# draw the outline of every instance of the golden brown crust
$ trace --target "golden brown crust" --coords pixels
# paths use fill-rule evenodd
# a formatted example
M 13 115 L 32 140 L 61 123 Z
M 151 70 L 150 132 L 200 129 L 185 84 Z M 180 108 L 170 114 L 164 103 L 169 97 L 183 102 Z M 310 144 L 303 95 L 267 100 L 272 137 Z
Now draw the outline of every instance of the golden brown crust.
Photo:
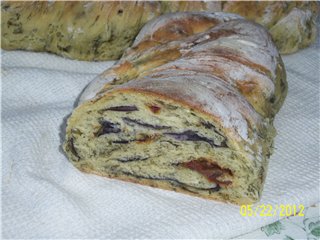
M 279 91 L 279 82 L 285 82 L 281 58 L 277 52 L 267 32 L 259 26 L 239 19 L 233 15 L 187 14 L 171 15 L 160 16 L 159 20 L 148 23 L 138 36 L 132 48 L 128 49 L 116 65 L 100 75 L 100 79 L 108 79 L 108 76 L 115 76 L 113 81 L 106 81 L 98 94 L 102 94 L 117 85 L 122 84 L 132 79 L 148 76 L 174 76 L 179 70 L 183 71 L 187 70 L 204 73 L 220 78 L 236 88 L 249 100 L 251 105 L 263 116 L 272 118 L 280 108 L 281 104 L 280 97 L 283 90 Z M 204 21 L 205 26 L 209 25 L 208 18 L 212 20 L 212 27 L 203 33 L 183 36 L 179 34 L 181 29 L 177 27 L 170 28 L 173 22 L 179 21 L 187 24 L 190 28 Z M 171 34 L 169 40 L 162 29 L 168 29 Z M 155 39 L 153 34 L 162 32 Z M 178 33 L 174 34 L 173 28 Z
M 152 33 L 152 41 L 160 43 L 163 43 L 188 37 L 197 33 L 203 32 L 217 24 L 218 24 L 218 21 L 214 21 L 210 19 L 204 17 L 200 17 L 196 19 L 192 19 L 184 18 L 171 21 L 169 26 L 165 25 Z

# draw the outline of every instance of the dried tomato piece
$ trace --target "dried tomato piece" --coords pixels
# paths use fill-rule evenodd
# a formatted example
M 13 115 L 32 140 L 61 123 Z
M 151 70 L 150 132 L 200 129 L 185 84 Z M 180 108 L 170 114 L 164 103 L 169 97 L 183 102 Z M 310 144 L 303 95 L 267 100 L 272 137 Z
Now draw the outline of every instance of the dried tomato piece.
M 229 181 L 221 181 L 216 178 L 218 178 L 224 175 L 231 175 L 232 177 L 232 172 L 228 169 L 221 168 L 220 166 L 215 163 L 211 162 L 204 158 L 199 160 L 194 160 L 187 162 L 181 164 L 182 166 L 198 172 L 206 177 L 210 182 L 214 182 L 221 185 L 229 185 L 233 182 Z

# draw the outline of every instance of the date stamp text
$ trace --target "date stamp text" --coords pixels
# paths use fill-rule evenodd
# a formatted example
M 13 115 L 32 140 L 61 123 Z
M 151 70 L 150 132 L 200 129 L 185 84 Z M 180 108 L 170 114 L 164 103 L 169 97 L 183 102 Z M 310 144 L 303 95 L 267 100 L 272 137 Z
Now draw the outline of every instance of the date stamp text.
M 268 217 L 277 216 L 283 217 L 296 216 L 304 216 L 304 209 L 305 209 L 304 205 L 300 204 L 301 205 L 292 205 L 288 204 L 286 205 L 282 204 L 278 205 L 264 204 L 260 204 L 262 205 L 241 205 L 240 210 L 240 214 L 247 217 L 256 216 Z

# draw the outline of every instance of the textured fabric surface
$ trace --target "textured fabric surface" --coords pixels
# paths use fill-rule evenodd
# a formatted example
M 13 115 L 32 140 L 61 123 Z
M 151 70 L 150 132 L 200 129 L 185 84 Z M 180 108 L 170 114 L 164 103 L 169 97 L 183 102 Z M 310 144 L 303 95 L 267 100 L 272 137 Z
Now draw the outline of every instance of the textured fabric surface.
M 237 236 L 278 220 L 280 216 L 268 217 L 244 217 L 239 214 L 240 207 L 197 198 L 171 192 L 81 173 L 69 163 L 61 148 L 64 136 L 65 119 L 72 111 L 76 99 L 86 84 L 111 64 L 111 62 L 91 63 L 68 60 L 44 53 L 10 52 L 2 51 L 2 171 L 2 225 L 4 238 L 219 238 L 225 238 Z M 275 151 L 271 158 L 263 196 L 259 204 L 302 204 L 308 206 L 319 201 L 319 48 L 315 46 L 284 58 L 289 86 L 289 93 L 284 105 L 274 122 L 278 132 L 275 142 Z

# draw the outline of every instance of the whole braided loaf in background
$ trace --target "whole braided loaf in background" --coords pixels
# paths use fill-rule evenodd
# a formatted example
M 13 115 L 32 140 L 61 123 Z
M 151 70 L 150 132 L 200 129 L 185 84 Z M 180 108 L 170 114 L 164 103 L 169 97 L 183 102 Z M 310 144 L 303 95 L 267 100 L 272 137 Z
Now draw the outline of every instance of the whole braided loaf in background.
M 237 15 L 224 13 L 201 13 L 178 13 L 163 15 L 145 25 L 138 35 L 131 48 L 127 49 L 120 60 L 90 83 L 81 96 L 80 104 L 74 111 L 68 121 L 64 149 L 71 162 L 82 171 L 189 194 L 210 199 L 239 204 L 256 202 L 260 199 L 275 134 L 273 119 L 284 101 L 287 90 L 285 71 L 281 58 L 268 32 L 261 26 Z
M 125 49 L 130 46 L 141 28 L 150 20 L 165 13 L 183 11 L 221 11 L 235 13 L 257 22 L 269 29 L 272 36 L 281 53 L 292 53 L 311 44 L 316 38 L 316 19 L 318 12 L 318 6 L 316 2 L 276 2 L 272 1 L 232 2 L 180 1 L 176 2 L 164 1 L 135 1 L 89 2 L 57 1 L 7 2 L 3 1 L 1 5 L 1 48 L 8 50 L 22 49 L 33 51 L 47 51 L 73 59 L 84 60 L 110 60 L 119 59 Z

